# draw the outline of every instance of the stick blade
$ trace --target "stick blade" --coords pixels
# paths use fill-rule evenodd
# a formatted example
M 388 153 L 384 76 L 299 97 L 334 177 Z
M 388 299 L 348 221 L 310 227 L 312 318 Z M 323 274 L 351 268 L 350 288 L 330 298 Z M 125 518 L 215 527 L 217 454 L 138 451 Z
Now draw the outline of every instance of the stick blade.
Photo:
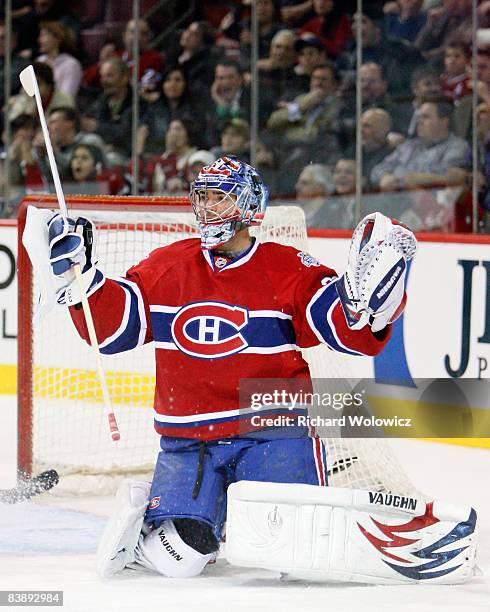
M 32 97 L 35 95 L 36 81 L 36 77 L 33 66 L 30 65 L 23 69 L 19 76 L 22 86 L 28 96 Z
M 26 478 L 20 481 L 18 485 L 12 489 L 0 490 L 0 503 L 13 504 L 25 501 L 44 492 L 48 491 L 58 484 L 59 480 L 59 476 L 55 469 L 51 469 L 31 478 Z

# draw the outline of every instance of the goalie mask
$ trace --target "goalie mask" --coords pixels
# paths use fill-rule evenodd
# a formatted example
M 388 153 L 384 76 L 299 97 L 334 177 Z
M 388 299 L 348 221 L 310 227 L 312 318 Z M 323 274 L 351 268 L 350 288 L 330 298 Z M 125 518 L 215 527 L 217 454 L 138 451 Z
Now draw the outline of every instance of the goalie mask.
M 213 249 L 228 241 L 239 231 L 245 227 L 261 225 L 268 199 L 268 191 L 255 169 L 250 165 L 230 156 L 220 158 L 211 165 L 203 167 L 195 181 L 191 184 L 190 197 L 193 209 L 197 219 L 201 235 L 201 244 L 203 249 Z

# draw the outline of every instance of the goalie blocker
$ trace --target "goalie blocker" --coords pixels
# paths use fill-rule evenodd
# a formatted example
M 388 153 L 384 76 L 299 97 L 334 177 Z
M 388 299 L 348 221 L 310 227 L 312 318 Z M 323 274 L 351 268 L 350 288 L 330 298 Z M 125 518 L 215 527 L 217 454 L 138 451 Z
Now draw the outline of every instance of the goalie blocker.
M 309 580 L 388 584 L 426 583 L 431 584 L 454 584 L 466 582 L 474 575 L 476 566 L 476 511 L 469 507 L 457 507 L 437 501 L 427 503 L 420 499 L 385 493 L 356 490 L 317 487 L 310 485 L 242 481 L 229 486 L 228 495 L 226 558 L 233 565 L 268 569 L 285 573 L 292 577 Z

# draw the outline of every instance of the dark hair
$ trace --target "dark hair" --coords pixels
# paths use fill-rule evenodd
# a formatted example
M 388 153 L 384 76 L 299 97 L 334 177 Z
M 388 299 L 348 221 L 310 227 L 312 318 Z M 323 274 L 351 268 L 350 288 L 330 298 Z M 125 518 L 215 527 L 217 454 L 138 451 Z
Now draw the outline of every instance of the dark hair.
M 477 56 L 483 56 L 489 58 L 490 58 L 490 48 L 487 48 L 483 49 L 479 48 L 478 50 L 477 48 Z
M 35 121 L 33 116 L 28 114 L 22 113 L 12 120 L 11 125 L 12 132 L 14 133 L 20 129 L 27 127 L 35 127 Z
M 328 60 L 325 61 L 320 63 L 316 65 L 312 71 L 311 75 L 319 69 L 328 69 L 331 73 L 333 78 L 336 83 L 339 83 L 341 79 L 340 80 L 340 75 L 334 63 Z
M 188 78 L 186 72 L 182 68 L 182 67 L 177 64 L 173 64 L 173 65 L 166 68 L 162 75 L 161 86 L 162 92 L 164 99 L 166 99 L 163 90 L 163 85 L 169 77 L 171 73 L 175 72 L 179 72 L 182 76 L 184 80 L 185 86 L 184 84 L 184 89 L 181 97 L 179 101 L 180 106 L 181 102 L 189 97 L 189 91 Z
M 50 109 L 49 116 L 57 112 L 59 112 L 63 114 L 65 121 L 69 121 L 75 124 L 75 127 L 78 132 L 79 124 L 79 114 L 77 110 L 73 108 L 66 106 L 60 106 Z
M 192 146 L 200 146 L 201 143 L 202 129 L 201 125 L 188 113 L 183 112 L 174 114 L 170 119 L 169 124 L 174 121 L 180 121 L 184 127 L 187 133 L 188 144 Z
M 433 66 L 426 64 L 428 65 L 423 65 L 416 68 L 412 73 L 410 81 L 412 87 L 419 81 L 426 78 L 431 78 L 439 80 L 440 76 Z
M 34 62 L 32 65 L 34 69 L 35 74 L 38 80 L 42 80 L 46 85 L 54 87 L 54 76 L 52 68 L 48 64 L 41 62 Z
M 450 49 L 448 48 L 455 49 L 462 51 L 467 59 L 471 58 L 471 49 L 469 44 L 462 40 L 457 39 L 451 41 L 446 44 L 445 50 Z
M 69 167 L 69 173 L 72 179 L 73 177 L 71 168 L 71 164 L 74 157 L 75 153 L 78 149 L 83 148 L 87 149 L 94 161 L 94 170 L 93 175 L 89 178 L 94 178 L 97 174 L 97 165 L 99 164 L 103 167 L 105 166 L 105 162 L 104 155 L 103 151 L 97 146 L 93 144 L 86 144 L 82 142 L 76 145 L 72 151 L 70 158 Z
M 428 96 L 421 99 L 421 105 L 427 103 L 432 104 L 436 107 L 436 111 L 439 118 L 446 118 L 451 121 L 453 113 L 454 107 L 452 102 L 449 98 L 442 96 Z
M 243 70 L 241 66 L 237 61 L 225 58 L 217 61 L 216 66 L 221 66 L 230 68 L 230 67 L 235 69 L 240 75 L 241 77 L 243 74 Z

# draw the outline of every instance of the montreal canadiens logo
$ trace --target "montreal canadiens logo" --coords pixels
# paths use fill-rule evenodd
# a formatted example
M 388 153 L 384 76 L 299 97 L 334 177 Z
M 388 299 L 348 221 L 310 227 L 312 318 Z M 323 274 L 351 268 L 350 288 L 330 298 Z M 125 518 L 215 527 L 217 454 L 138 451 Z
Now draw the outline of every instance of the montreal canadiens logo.
M 248 312 L 246 308 L 215 302 L 201 302 L 188 305 L 180 309 L 176 314 L 172 324 L 171 331 L 174 342 L 181 351 L 191 356 L 206 359 L 225 357 L 239 352 L 245 349 L 248 345 L 241 332 L 248 322 Z

